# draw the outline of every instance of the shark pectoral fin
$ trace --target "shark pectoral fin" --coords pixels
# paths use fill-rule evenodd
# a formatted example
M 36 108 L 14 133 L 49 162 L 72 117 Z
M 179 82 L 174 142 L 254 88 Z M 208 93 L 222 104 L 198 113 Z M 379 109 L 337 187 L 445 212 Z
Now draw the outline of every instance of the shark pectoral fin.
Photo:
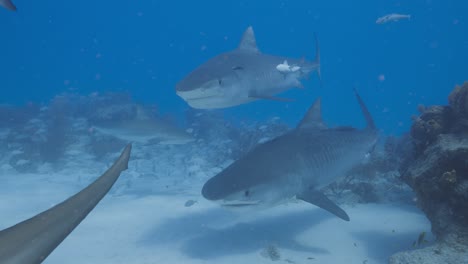
M 316 190 L 309 190 L 297 196 L 297 198 L 304 201 L 315 205 L 329 212 L 346 221 L 349 221 L 350 219 L 346 212 L 337 205 L 327 197 L 321 192 Z
M 251 94 L 250 96 L 249 94 L 249 98 L 259 99 L 270 100 L 284 102 L 292 102 L 295 100 L 288 98 L 284 98 L 272 96 L 264 95 L 255 94 Z

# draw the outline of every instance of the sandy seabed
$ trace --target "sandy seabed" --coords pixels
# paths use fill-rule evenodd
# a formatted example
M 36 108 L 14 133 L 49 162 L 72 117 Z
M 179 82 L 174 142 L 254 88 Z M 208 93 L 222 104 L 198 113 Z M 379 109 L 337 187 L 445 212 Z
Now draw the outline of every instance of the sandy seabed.
M 394 204 L 360 204 L 353 206 L 343 206 L 351 218 L 351 222 L 346 222 L 316 207 L 304 202 L 295 202 L 260 211 L 245 210 L 231 211 L 203 199 L 200 194 L 201 182 L 184 183 L 187 188 L 182 191 L 138 195 L 134 193 L 118 191 L 124 186 L 131 188 L 159 184 L 155 181 L 141 182 L 129 187 L 125 180 L 131 173 L 125 171 L 114 188 L 75 230 L 46 260 L 45 264 L 82 263 L 140 263 L 268 263 L 272 262 L 297 263 L 387 263 L 389 256 L 399 251 L 411 249 L 421 232 L 430 233 L 430 223 L 416 207 Z M 76 182 L 80 178 L 69 173 L 80 174 L 83 168 L 70 168 L 67 180 L 63 180 L 63 173 L 56 175 L 48 173 L 38 174 L 16 174 L 11 170 L 0 174 L 1 185 L 0 190 L 0 230 L 30 217 L 64 200 L 85 186 L 92 179 L 86 179 Z M 187 208 L 185 202 L 190 199 L 198 202 Z M 267 253 L 266 248 L 274 249 L 275 259 Z M 86 171 L 100 171 L 89 167 Z

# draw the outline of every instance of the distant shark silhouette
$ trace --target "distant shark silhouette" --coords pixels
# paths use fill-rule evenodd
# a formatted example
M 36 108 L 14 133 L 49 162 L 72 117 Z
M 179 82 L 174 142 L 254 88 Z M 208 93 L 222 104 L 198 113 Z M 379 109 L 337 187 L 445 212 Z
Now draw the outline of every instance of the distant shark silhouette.
M 0 5 L 8 9 L 8 10 L 15 11 L 17 10 L 15 5 L 10 1 L 12 0 L 0 0 Z
M 141 107 L 137 107 L 137 115 L 135 118 L 127 120 L 111 120 L 96 122 L 92 127 L 101 133 L 115 137 L 128 142 L 133 142 L 141 144 L 149 144 L 153 143 L 162 144 L 186 144 L 195 140 L 189 133 L 162 119 L 149 116 L 145 112 Z
M 189 74 L 176 85 L 176 93 L 188 103 L 191 107 L 200 109 L 225 108 L 247 103 L 259 99 L 264 99 L 284 101 L 291 101 L 288 99 L 274 96 L 294 87 L 302 87 L 300 80 L 307 77 L 311 72 L 316 71 L 320 74 L 320 59 L 318 42 L 316 37 L 316 58 L 312 62 L 301 59 L 288 58 L 261 53 L 257 47 L 253 29 L 249 26 L 243 36 L 238 48 L 231 51 L 220 54 L 201 65 Z
M 372 150 L 377 140 L 378 134 L 371 116 L 359 95 L 356 92 L 356 97 L 367 122 L 367 128 L 360 130 L 348 127 L 327 128 L 321 118 L 321 102 L 320 98 L 311 106 L 295 130 L 259 145 L 215 176 L 207 181 L 202 188 L 202 194 L 206 199 L 216 201 L 227 207 L 249 207 L 258 206 L 269 207 L 296 198 L 315 205 L 339 217 L 344 220 L 349 221 L 347 213 L 322 193 L 321 189 L 345 174 L 350 169 L 364 159 L 366 155 Z
M 30 264 L 41 263 L 79 224 L 93 209 L 111 188 L 122 172 L 127 169 L 132 145 L 128 144 L 120 156 L 108 170 L 90 185 L 78 193 L 50 209 L 0 232 L 0 263 L 5 264 Z

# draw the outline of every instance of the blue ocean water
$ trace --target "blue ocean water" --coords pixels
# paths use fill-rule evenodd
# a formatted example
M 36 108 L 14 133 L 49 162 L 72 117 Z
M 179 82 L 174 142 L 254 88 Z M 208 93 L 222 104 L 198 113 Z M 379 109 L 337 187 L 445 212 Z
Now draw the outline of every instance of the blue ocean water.
M 331 125 L 364 126 L 364 119 L 353 95 L 353 87 L 359 90 L 383 135 L 398 135 L 408 131 L 418 105 L 446 104 L 448 95 L 455 85 L 467 81 L 468 39 L 468 3 L 462 0 L 444 1 L 431 0 L 393 1 L 389 0 L 331 1 L 304 0 L 226 1 L 205 0 L 195 1 L 35 1 L 13 0 L 19 11 L 12 12 L 0 7 L 0 23 L 2 30 L 0 69 L 0 104 L 24 105 L 30 103 L 48 104 L 55 96 L 64 93 L 89 94 L 111 92 L 127 92 L 138 102 L 156 105 L 161 114 L 172 116 L 183 122 L 189 106 L 175 94 L 175 84 L 196 67 L 219 53 L 235 49 L 247 26 L 253 26 L 260 51 L 268 54 L 311 59 L 315 57 L 314 33 L 318 34 L 321 50 L 322 86 L 315 74 L 303 81 L 305 89 L 292 89 L 281 96 L 295 99 L 289 103 L 264 100 L 220 110 L 205 110 L 221 113 L 231 122 L 263 123 L 276 116 L 293 127 L 317 97 L 322 95 L 324 118 Z M 184 147 L 135 146 L 129 169 L 116 185 L 94 219 L 78 237 L 78 241 L 47 259 L 53 263 L 93 261 L 97 263 L 114 263 L 132 255 L 136 262 L 182 259 L 217 261 L 219 257 L 248 257 L 247 263 L 260 252 L 266 241 L 278 242 L 285 262 L 289 256 L 310 262 L 312 256 L 320 258 L 355 256 L 351 262 L 364 263 L 370 258 L 384 263 L 392 253 L 408 249 L 421 232 L 430 232 L 430 224 L 422 212 L 415 210 L 415 201 L 408 197 L 407 204 L 347 206 L 353 218 L 352 225 L 338 224 L 300 204 L 239 218 L 201 197 L 200 190 L 206 179 L 216 174 L 238 154 L 231 154 L 231 143 L 222 138 L 213 142 L 201 141 Z M 73 124 L 76 133 L 69 142 L 59 135 L 69 127 L 67 122 L 47 124 L 45 114 L 40 121 L 27 122 L 28 126 L 0 131 L 2 143 L 14 138 L 12 146 L 0 144 L 5 154 L 0 165 L 2 188 L 0 203 L 3 219 L 0 230 L 72 195 L 96 177 L 112 162 L 114 157 L 88 153 L 93 142 L 111 154 L 114 141 L 98 141 L 87 123 Z M 376 24 L 376 19 L 390 13 L 411 14 L 411 19 L 382 25 Z M 305 237 L 310 245 L 321 245 L 314 252 L 296 246 L 295 240 Z M 52 156 L 56 164 L 39 159 L 44 147 L 61 156 Z M 403 190 L 396 184 L 389 187 L 382 196 Z M 70 144 L 66 150 L 57 149 L 55 142 Z M 189 199 L 198 199 L 196 204 L 188 209 L 185 205 Z M 97 239 L 96 245 L 85 238 L 84 232 Z M 44 127 L 63 128 L 48 134 Z M 262 135 L 250 141 L 257 143 L 264 139 Z M 100 237 L 109 238 L 104 244 Z M 103 227 L 111 217 L 112 223 Z M 262 129 L 252 126 L 260 134 Z
M 245 28 L 251 24 L 255 31 L 259 48 L 262 52 L 293 57 L 314 57 L 314 31 L 318 34 L 321 48 L 323 88 L 315 75 L 304 83 L 305 89 L 294 89 L 284 95 L 296 99 L 291 103 L 261 101 L 223 110 L 225 117 L 237 120 L 262 121 L 277 115 L 293 126 L 317 95 L 323 96 L 324 117 L 332 124 L 364 125 L 364 121 L 352 94 L 352 87 L 358 88 L 370 107 L 378 126 L 386 134 L 399 134 L 409 129 L 411 115 L 415 113 L 418 104 L 445 104 L 448 92 L 457 84 L 461 84 L 467 77 L 466 64 L 468 57 L 468 24 L 466 13 L 468 2 L 460 0 L 447 1 L 427 0 L 403 1 L 364 0 L 360 1 L 213 1 L 122 1 L 118 2 L 94 1 L 33 1 L 15 0 L 19 12 L 0 11 L 2 31 L 0 70 L 0 103 L 23 105 L 28 102 L 47 102 L 57 94 L 68 91 L 83 94 L 108 91 L 127 91 L 138 101 L 157 105 L 161 112 L 182 117 L 189 106 L 174 93 L 175 84 L 194 68 L 213 56 L 236 47 Z M 378 26 L 374 20 L 388 13 L 412 14 L 412 19 Z

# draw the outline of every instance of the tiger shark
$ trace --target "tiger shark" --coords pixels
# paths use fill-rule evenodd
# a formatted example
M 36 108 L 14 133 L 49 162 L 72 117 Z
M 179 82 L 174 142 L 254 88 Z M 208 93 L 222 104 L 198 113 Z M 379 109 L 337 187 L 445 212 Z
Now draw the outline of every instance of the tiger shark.
M 96 180 L 84 189 L 61 203 L 29 219 L 15 225 L 4 230 L 0 231 L 0 263 L 5 264 L 34 264 L 43 262 L 48 256 L 80 223 L 93 209 L 108 192 L 119 177 L 122 171 L 127 170 L 131 149 L 130 143 L 123 151 L 120 156 L 108 170 Z
M 320 59 L 318 42 L 316 37 L 316 52 L 314 61 L 308 61 L 304 59 L 297 59 L 271 55 L 262 53 L 257 47 L 253 28 L 248 26 L 238 47 L 231 51 L 220 54 L 201 65 L 176 84 L 176 93 L 193 108 L 204 109 L 227 108 L 261 99 L 284 101 L 290 101 L 289 99 L 274 96 L 294 87 L 302 88 L 301 79 L 307 78 L 311 72 L 317 71 L 320 78 Z M 288 71 L 283 70 L 284 61 L 292 67 Z
M 136 117 L 128 120 L 109 120 L 97 122 L 93 124 L 92 128 L 103 134 L 109 135 L 120 139 L 124 141 L 142 144 L 156 144 L 167 145 L 184 144 L 192 142 L 195 140 L 190 134 L 183 130 L 160 118 L 158 118 L 147 115 L 141 107 L 138 107 Z
M 2 6 L 9 10 L 14 11 L 16 11 L 16 7 L 12 2 L 11 0 L 0 0 L 0 6 Z
M 295 129 L 283 135 L 257 146 L 252 150 L 205 183 L 202 189 L 202 194 L 206 199 L 218 202 L 225 207 L 244 207 L 265 208 L 285 202 L 295 198 L 315 205 L 347 221 L 350 219 L 346 212 L 324 195 L 321 189 L 333 182 L 363 160 L 376 144 L 378 134 L 372 118 L 360 96 L 355 92 L 358 102 L 367 122 L 367 127 L 363 129 L 358 129 L 351 127 L 343 127 L 327 128 L 321 118 L 321 98 L 317 99 Z

